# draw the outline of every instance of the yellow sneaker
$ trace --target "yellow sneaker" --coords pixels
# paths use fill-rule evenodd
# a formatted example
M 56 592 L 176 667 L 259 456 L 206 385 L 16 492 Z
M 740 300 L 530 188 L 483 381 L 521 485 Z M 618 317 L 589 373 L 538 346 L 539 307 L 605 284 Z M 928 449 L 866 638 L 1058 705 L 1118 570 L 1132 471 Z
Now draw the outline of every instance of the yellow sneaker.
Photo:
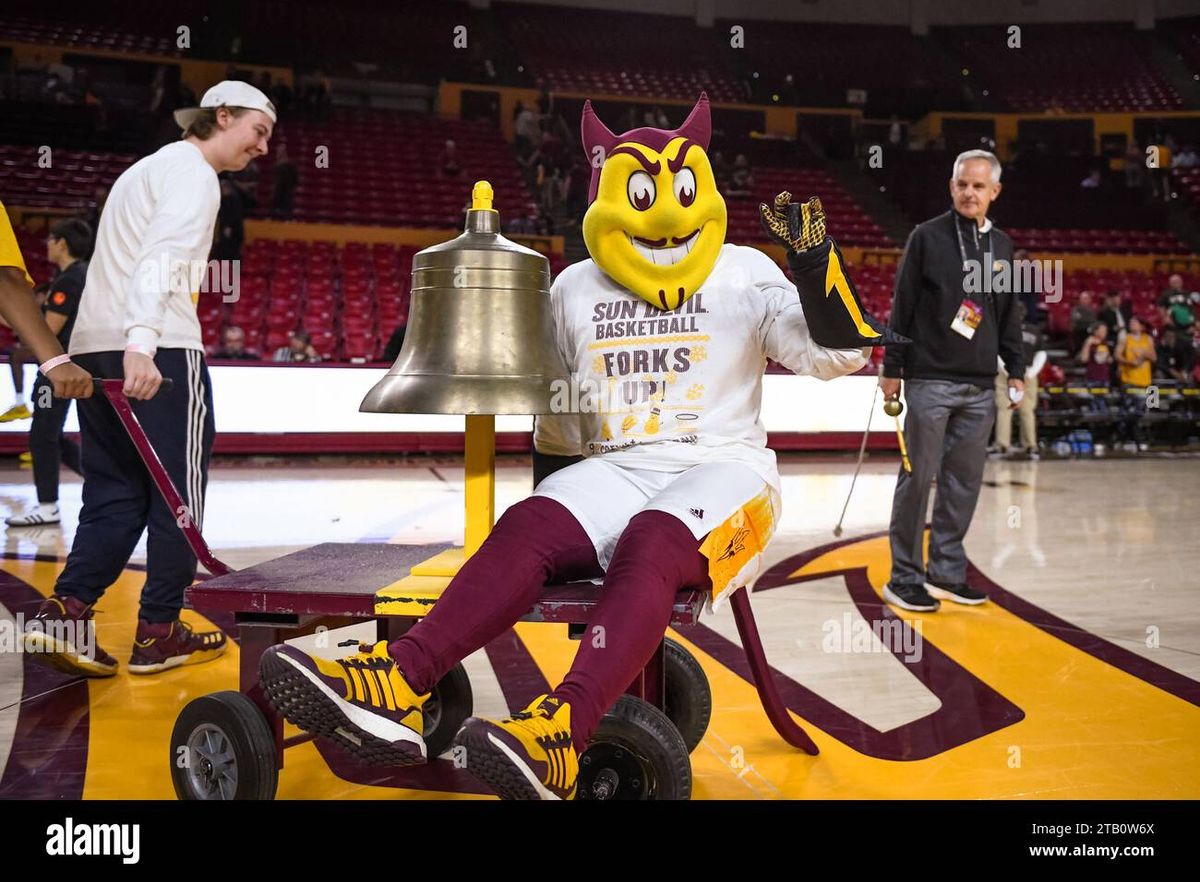
M 570 705 L 544 694 L 535 700 L 525 709 L 500 722 L 479 718 L 469 718 L 455 737 L 455 745 L 464 748 L 466 769 L 503 799 L 529 799 L 554 800 L 574 798 L 580 762 L 573 744 L 570 726 Z
M 32 413 L 24 403 L 12 406 L 2 413 L 0 413 L 0 422 L 7 422 L 26 419 L 31 419 Z
M 360 644 L 360 652 L 337 660 L 320 659 L 285 643 L 270 648 L 261 656 L 260 677 L 266 696 L 276 711 L 299 728 L 331 739 L 367 763 L 375 765 L 408 766 L 426 761 L 426 748 L 423 736 L 423 705 L 430 694 L 417 695 L 408 684 L 387 651 L 386 640 L 372 645 Z

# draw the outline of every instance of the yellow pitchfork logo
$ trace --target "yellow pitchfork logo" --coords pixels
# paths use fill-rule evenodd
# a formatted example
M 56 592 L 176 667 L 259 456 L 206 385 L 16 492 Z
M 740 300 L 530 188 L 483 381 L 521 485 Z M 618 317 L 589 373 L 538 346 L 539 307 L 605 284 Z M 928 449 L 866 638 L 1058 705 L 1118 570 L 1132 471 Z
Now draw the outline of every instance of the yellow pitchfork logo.
M 849 282 L 845 276 L 838 252 L 831 245 L 830 249 L 825 282 L 825 292 L 827 297 L 836 289 L 859 334 L 865 338 L 872 339 L 878 336 L 878 332 L 867 324 L 852 294 Z

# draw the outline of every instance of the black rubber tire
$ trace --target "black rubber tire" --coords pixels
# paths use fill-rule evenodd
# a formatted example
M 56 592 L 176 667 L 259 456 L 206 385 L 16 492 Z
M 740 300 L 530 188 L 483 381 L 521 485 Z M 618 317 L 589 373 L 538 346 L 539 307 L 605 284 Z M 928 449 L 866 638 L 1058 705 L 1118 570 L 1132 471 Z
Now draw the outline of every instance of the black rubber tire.
M 278 759 L 274 735 L 262 711 L 243 693 L 236 691 L 222 691 L 197 698 L 186 705 L 177 717 L 170 740 L 171 776 L 179 800 L 271 800 L 275 797 L 278 780 Z M 206 760 L 188 746 L 193 737 L 207 737 L 210 749 L 228 756 L 232 763 L 236 784 L 222 788 L 216 780 L 205 790 Z
M 450 670 L 433 688 L 424 706 L 425 718 L 424 736 L 428 761 L 433 761 L 449 747 L 455 735 L 473 712 L 473 692 L 467 672 L 460 663 Z
M 668 717 L 656 707 L 631 695 L 621 696 L 601 721 L 588 747 L 581 757 L 576 799 L 689 800 L 691 795 L 692 778 L 689 754 L 682 737 Z
M 702 667 L 692 654 L 677 641 L 665 638 L 665 712 L 679 731 L 690 754 L 699 745 L 709 725 L 712 713 L 712 696 L 710 684 Z

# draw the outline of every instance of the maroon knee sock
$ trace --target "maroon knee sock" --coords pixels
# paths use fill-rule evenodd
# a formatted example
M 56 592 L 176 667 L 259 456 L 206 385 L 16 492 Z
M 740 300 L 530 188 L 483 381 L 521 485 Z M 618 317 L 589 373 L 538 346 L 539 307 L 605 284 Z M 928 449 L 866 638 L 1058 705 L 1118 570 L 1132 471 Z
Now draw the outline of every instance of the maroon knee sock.
M 708 586 L 707 559 L 699 550 L 700 542 L 679 519 L 664 512 L 651 510 L 636 514 L 620 537 L 605 577 L 602 597 L 587 626 L 572 666 L 554 695 L 571 706 L 572 737 L 577 750 L 582 752 L 604 714 L 635 679 L 662 640 L 667 627 L 675 595 L 682 586 Z
M 528 612 L 549 581 L 594 577 L 600 573 L 592 542 L 574 517 L 560 502 L 534 495 L 507 509 L 481 548 L 467 561 L 429 613 L 388 648 L 411 687 L 419 694 L 424 694 L 459 661 L 497 637 Z

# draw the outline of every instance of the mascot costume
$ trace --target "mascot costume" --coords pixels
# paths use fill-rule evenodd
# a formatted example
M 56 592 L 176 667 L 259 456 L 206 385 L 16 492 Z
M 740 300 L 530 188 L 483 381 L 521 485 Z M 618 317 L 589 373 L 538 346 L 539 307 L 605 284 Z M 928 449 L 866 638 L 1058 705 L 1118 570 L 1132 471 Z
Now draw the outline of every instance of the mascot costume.
M 530 497 L 506 510 L 481 548 L 466 562 L 430 612 L 401 637 L 332 662 L 283 644 L 264 653 L 261 674 L 281 713 L 301 728 L 327 736 L 369 762 L 404 765 L 425 761 L 421 706 L 433 685 L 460 660 L 502 634 L 530 609 L 547 582 L 603 578 L 603 592 L 568 674 L 557 688 L 506 720 L 469 719 L 455 738 L 466 750 L 467 769 L 503 798 L 572 799 L 581 755 L 601 718 L 645 666 L 662 639 L 680 587 L 706 587 L 712 606 L 753 579 L 780 516 L 779 474 L 759 416 L 764 368 L 769 358 L 798 374 L 830 379 L 860 370 L 868 361 L 871 346 L 899 342 L 862 310 L 835 244 L 827 238 L 819 200 L 794 204 L 786 192 L 760 209 L 767 234 L 786 247 L 795 284 L 760 250 L 725 243 L 726 209 L 707 156 L 711 127 L 708 100 L 703 94 L 684 124 L 673 132 L 644 127 L 614 136 L 585 103 L 581 139 L 594 168 L 583 234 L 591 258 L 564 269 L 550 289 L 557 344 L 576 382 L 589 391 L 592 406 L 538 420 L 537 448 L 544 453 L 584 458 L 546 477 Z

